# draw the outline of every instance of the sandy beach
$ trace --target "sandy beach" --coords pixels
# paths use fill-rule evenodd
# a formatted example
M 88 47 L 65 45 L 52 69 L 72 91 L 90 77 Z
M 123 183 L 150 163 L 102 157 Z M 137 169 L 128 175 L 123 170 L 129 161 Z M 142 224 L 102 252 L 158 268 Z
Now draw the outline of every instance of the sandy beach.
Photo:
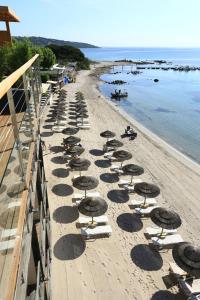
M 140 177 L 144 181 L 160 186 L 161 194 L 157 197 L 158 205 L 175 210 L 181 217 L 182 225 L 178 230 L 184 240 L 197 244 L 200 242 L 199 231 L 200 219 L 199 215 L 200 175 L 200 166 L 177 151 L 145 128 L 104 97 L 98 90 L 98 75 L 102 72 L 102 68 L 110 65 L 102 62 L 91 67 L 91 71 L 79 71 L 76 82 L 63 88 L 67 91 L 66 102 L 74 101 L 77 90 L 83 92 L 87 103 L 89 118 L 92 127 L 88 130 L 80 130 L 77 135 L 85 149 L 81 157 L 91 160 L 91 165 L 85 174 L 95 176 L 100 182 L 96 189 L 108 203 L 107 215 L 113 231 L 111 237 L 84 241 L 80 234 L 80 228 L 75 227 L 78 217 L 78 211 L 72 202 L 72 192 L 81 192 L 72 187 L 72 176 L 77 173 L 69 171 L 65 161 L 58 158 L 63 153 L 60 148 L 62 140 L 65 136 L 61 133 L 52 133 L 49 108 L 45 113 L 41 122 L 41 135 L 48 149 L 44 152 L 44 162 L 45 166 L 52 227 L 52 259 L 51 274 L 52 300 L 69 300 L 105 300 L 112 299 L 123 300 L 127 299 L 146 300 L 184 299 L 176 286 L 169 287 L 166 283 L 170 281 L 168 277 L 169 262 L 173 260 L 170 250 L 158 252 L 149 247 L 149 240 L 144 236 L 145 227 L 152 225 L 151 219 L 140 219 L 129 206 L 130 201 L 135 195 L 125 193 L 123 189 L 118 187 L 119 177 L 111 172 L 109 162 L 104 158 L 101 149 L 106 140 L 99 136 L 102 131 L 109 130 L 116 132 L 116 138 L 124 143 L 123 149 L 132 153 L 133 158 L 126 163 L 134 163 L 143 167 L 145 171 Z M 138 133 L 137 139 L 133 141 L 119 138 L 127 125 L 131 125 Z M 73 125 L 73 120 L 68 116 L 68 125 Z

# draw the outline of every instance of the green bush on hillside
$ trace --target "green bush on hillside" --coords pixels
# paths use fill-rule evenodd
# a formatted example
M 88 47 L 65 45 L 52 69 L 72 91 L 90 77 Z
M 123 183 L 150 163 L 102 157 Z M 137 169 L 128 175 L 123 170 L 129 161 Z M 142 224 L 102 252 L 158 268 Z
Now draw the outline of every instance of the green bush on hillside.
M 52 44 L 47 46 L 52 50 L 56 57 L 56 58 L 60 63 L 65 64 L 69 63 L 70 62 L 77 62 L 77 68 L 78 70 L 83 69 L 89 69 L 90 63 L 89 61 L 81 51 L 80 49 L 71 46 L 63 45 L 65 46 L 61 46 Z

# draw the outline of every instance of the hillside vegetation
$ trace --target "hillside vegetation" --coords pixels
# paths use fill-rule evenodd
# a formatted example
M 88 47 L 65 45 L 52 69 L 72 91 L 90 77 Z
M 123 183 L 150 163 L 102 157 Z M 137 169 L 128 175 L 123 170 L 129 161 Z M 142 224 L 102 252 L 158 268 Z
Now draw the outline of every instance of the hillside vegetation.
M 62 46 L 51 44 L 53 45 L 48 45 L 48 49 L 49 47 L 55 55 L 58 62 L 62 64 L 66 64 L 70 62 L 77 62 L 77 68 L 78 70 L 83 69 L 89 69 L 90 63 L 90 62 L 81 51 L 80 49 L 70 46 L 64 45 L 66 46 Z
M 78 48 L 99 48 L 95 46 L 87 43 L 74 42 L 61 40 L 55 39 L 46 38 L 42 37 L 37 37 L 33 36 L 27 37 L 16 36 L 15 39 L 19 41 L 23 40 L 24 38 L 28 38 L 34 45 L 43 46 L 47 46 L 51 44 L 53 44 L 57 45 L 62 46 L 66 45 L 71 46 Z

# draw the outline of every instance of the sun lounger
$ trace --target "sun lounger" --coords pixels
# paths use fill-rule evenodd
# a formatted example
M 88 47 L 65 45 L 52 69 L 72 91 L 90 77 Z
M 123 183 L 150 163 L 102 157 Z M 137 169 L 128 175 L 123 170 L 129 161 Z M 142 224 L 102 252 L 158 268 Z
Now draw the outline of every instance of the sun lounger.
M 111 172 L 112 171 L 120 170 L 122 168 L 118 165 L 116 165 L 112 164 L 110 168 Z
M 86 227 L 82 227 L 81 230 L 81 234 L 87 239 L 92 238 L 96 236 L 100 236 L 105 235 L 110 236 L 112 232 L 112 229 L 110 225 L 106 225 L 102 226 L 97 226 L 93 228 Z
M 139 178 L 133 178 L 132 183 L 132 185 L 130 185 L 131 181 L 129 178 L 129 180 L 125 179 L 121 179 L 118 184 L 120 188 L 121 187 L 125 187 L 124 188 L 129 190 L 130 189 L 134 189 L 134 184 L 139 183 L 140 183 L 143 181 Z
M 77 123 L 79 123 L 83 125 L 88 124 L 89 124 L 89 121 L 87 120 L 83 120 L 82 122 L 82 119 L 78 118 L 77 119 Z
M 53 126 L 52 129 L 52 131 L 57 132 L 62 132 L 64 128 L 65 130 L 66 126 Z
M 108 158 L 112 157 L 113 151 L 108 152 L 104 153 L 104 158 Z
M 191 297 L 194 297 L 189 299 L 194 299 L 196 298 L 193 298 L 198 296 L 200 300 L 200 279 L 196 279 L 190 280 L 179 279 L 179 286 L 183 293 L 188 297 L 193 296 Z M 197 297 L 196 299 L 198 299 Z
M 104 224 L 108 223 L 108 217 L 106 215 L 102 215 L 102 216 L 95 217 L 94 216 L 93 221 L 99 224 Z M 83 225 L 87 224 L 92 221 L 92 218 L 90 217 L 80 216 L 78 220 L 78 224 Z
M 153 209 L 158 207 L 160 207 L 156 205 L 154 206 L 149 206 L 145 208 L 141 207 L 139 207 L 135 208 L 136 215 L 137 214 L 138 214 L 142 216 L 147 216 L 145 217 L 149 216 L 149 215 Z
M 114 151 L 117 149 L 114 147 L 108 147 L 105 143 L 103 146 L 103 152 L 107 152 Z
M 144 199 L 140 198 L 142 199 L 135 199 L 131 200 L 130 204 L 129 205 L 129 206 L 134 208 L 138 207 L 138 208 L 142 206 L 144 202 Z M 150 198 L 146 199 L 146 204 L 149 206 L 154 206 L 158 203 L 157 202 L 155 198 Z
M 175 235 L 169 235 L 164 237 L 166 238 L 152 237 L 151 240 L 153 244 L 153 246 L 157 247 L 158 248 L 163 248 L 168 247 L 166 248 L 171 248 L 176 244 L 183 242 L 183 241 L 182 237 L 178 234 L 173 234 Z
M 88 124 L 77 123 L 77 127 L 79 127 L 81 129 L 89 129 L 92 127 L 90 126 L 92 125 Z
M 163 232 L 161 227 L 147 227 L 145 231 L 146 234 L 151 237 L 155 236 L 159 236 L 161 233 L 162 230 L 162 235 L 166 236 L 167 235 L 175 234 L 178 231 L 175 229 L 170 230 L 164 229 Z
M 85 196 L 84 194 L 80 193 L 74 193 L 72 197 L 72 201 L 74 202 L 74 201 L 83 199 Z M 88 192 L 87 195 L 87 197 L 100 197 L 100 193 L 98 192 Z

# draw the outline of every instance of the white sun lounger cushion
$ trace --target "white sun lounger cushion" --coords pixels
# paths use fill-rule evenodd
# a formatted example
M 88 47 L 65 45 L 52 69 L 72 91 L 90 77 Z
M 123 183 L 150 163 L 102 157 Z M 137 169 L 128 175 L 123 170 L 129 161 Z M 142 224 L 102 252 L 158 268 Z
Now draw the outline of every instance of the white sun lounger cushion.
M 133 199 L 135 200 L 131 200 L 130 205 L 131 206 L 135 207 L 139 207 L 144 203 L 144 199 Z M 148 198 L 150 199 L 146 199 L 146 204 L 148 204 L 150 206 L 154 206 L 158 203 L 157 202 L 155 198 Z
M 89 124 L 84 124 L 84 125 L 77 123 L 77 126 L 81 129 L 90 129 L 91 127 L 91 125 Z
M 94 222 L 99 223 L 105 224 L 108 223 L 108 217 L 105 215 L 101 215 L 103 216 L 94 217 L 93 220 Z M 92 221 L 92 218 L 90 217 L 80 216 L 78 220 L 78 223 L 81 224 L 87 224 Z
M 81 199 L 85 197 L 85 195 L 81 193 L 74 193 L 72 197 L 73 200 L 76 200 Z M 87 197 L 100 197 L 100 193 L 98 192 L 89 192 L 88 194 L 87 192 Z
M 126 189 L 133 188 L 134 190 L 134 184 L 139 183 L 143 182 L 142 181 L 140 178 L 133 178 L 132 182 L 133 184 L 132 186 L 128 184 L 132 183 L 131 182 L 131 180 L 125 179 L 121 179 L 119 183 L 117 184 L 120 186 L 124 186 L 128 188 Z
M 140 208 L 142 207 L 135 208 L 135 212 L 138 214 L 145 215 L 149 215 L 154 208 L 158 207 L 160 206 L 149 206 L 146 208 Z
M 112 157 L 113 151 L 109 152 L 104 153 L 104 158 L 108 158 Z
M 118 165 L 111 165 L 110 169 L 111 171 L 120 170 L 122 168 Z
M 160 247 L 167 246 L 177 244 L 183 242 L 183 240 L 181 236 L 182 235 L 176 234 L 172 235 L 168 235 L 164 237 L 166 238 L 152 237 L 151 240 L 155 246 L 162 246 Z
M 175 234 L 178 231 L 175 229 L 171 229 L 173 230 L 164 229 L 163 232 L 161 227 L 147 227 L 145 233 L 149 235 L 150 236 L 158 236 L 161 232 L 162 230 L 162 234 L 165 235 Z
M 89 238 L 93 236 L 102 235 L 111 235 L 112 231 L 112 229 L 110 225 L 105 225 L 103 226 L 97 226 L 93 228 L 86 227 L 82 227 L 81 230 L 81 234 L 88 237 Z

